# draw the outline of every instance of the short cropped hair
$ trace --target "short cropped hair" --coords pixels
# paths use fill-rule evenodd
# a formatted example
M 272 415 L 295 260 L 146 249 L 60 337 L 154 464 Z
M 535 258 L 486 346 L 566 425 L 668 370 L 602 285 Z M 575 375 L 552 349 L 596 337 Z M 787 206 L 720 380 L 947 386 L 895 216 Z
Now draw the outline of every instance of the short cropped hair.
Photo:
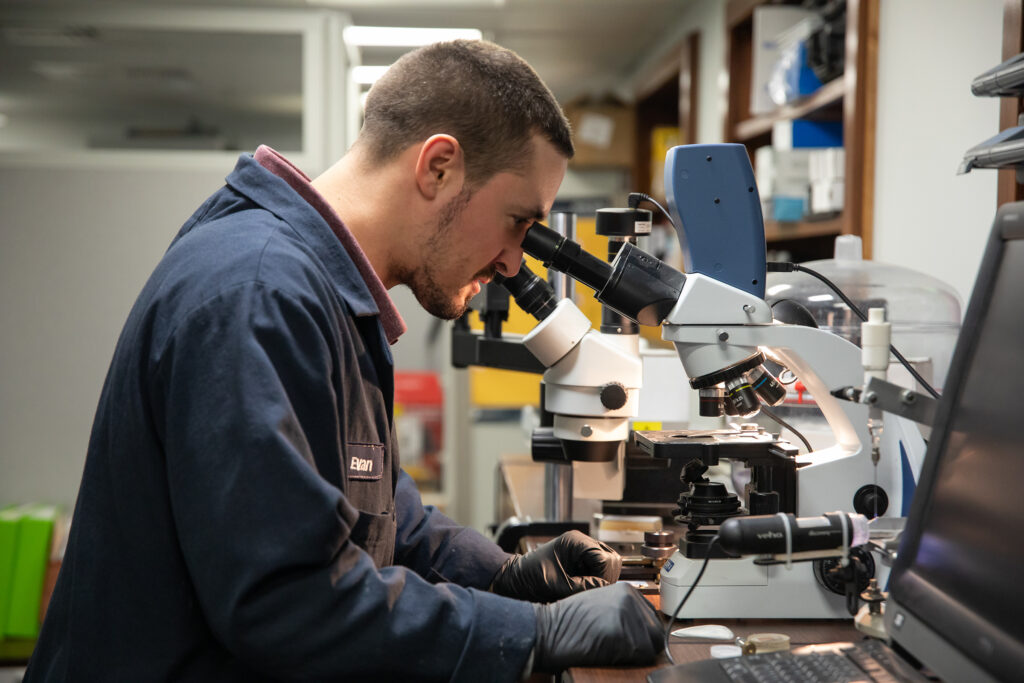
M 458 140 L 463 149 L 468 183 L 471 187 L 481 185 L 498 172 L 521 169 L 530 157 L 532 136 L 539 134 L 569 159 L 574 153 L 569 123 L 551 92 L 532 68 L 514 52 L 487 41 L 457 40 L 430 45 L 405 54 L 391 66 L 370 90 L 365 103 L 364 122 L 357 142 L 368 150 L 372 161 L 382 163 L 395 159 L 403 150 L 436 134 L 450 134 Z

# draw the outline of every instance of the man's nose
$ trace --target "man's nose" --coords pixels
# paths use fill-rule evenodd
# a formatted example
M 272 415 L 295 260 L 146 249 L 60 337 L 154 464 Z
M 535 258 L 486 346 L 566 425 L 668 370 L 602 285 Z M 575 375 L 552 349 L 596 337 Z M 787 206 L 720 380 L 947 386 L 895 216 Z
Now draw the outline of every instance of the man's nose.
M 496 271 L 505 277 L 513 277 L 518 273 L 523 257 L 523 250 L 518 245 L 513 248 L 508 248 L 502 251 L 495 265 Z

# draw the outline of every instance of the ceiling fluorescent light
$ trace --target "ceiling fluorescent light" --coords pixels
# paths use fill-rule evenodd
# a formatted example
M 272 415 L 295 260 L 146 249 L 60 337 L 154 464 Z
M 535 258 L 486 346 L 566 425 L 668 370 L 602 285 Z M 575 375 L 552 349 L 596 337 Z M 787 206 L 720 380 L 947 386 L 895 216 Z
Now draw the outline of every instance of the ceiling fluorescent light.
M 412 9 L 419 10 L 449 10 L 455 8 L 499 8 L 506 5 L 506 0 L 306 0 L 307 4 L 315 6 L 328 6 L 341 7 L 345 9 L 364 8 L 400 10 Z
M 362 85 L 370 85 L 380 78 L 389 67 L 387 66 L 356 66 L 351 68 L 351 77 L 354 83 Z
M 442 41 L 447 41 L 459 39 L 474 40 L 479 40 L 483 37 L 481 31 L 476 29 L 428 28 L 361 26 L 346 26 L 343 32 L 343 39 L 346 44 L 361 47 L 412 47 L 426 45 Z

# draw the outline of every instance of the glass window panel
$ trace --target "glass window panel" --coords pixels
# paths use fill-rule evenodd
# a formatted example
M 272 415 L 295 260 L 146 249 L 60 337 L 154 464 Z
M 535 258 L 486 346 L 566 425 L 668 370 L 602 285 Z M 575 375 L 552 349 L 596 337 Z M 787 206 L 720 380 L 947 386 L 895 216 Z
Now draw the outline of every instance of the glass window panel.
M 36 23 L 6 25 L 0 34 L 0 149 L 40 150 L 53 149 L 129 149 L 252 150 L 259 144 L 268 144 L 281 151 L 302 150 L 302 79 L 303 34 L 295 33 L 175 30 Z

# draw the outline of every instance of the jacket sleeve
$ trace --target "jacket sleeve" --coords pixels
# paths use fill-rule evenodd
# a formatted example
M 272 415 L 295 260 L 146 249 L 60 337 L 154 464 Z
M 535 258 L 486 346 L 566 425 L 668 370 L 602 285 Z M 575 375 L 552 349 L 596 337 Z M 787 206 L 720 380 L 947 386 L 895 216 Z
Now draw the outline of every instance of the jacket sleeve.
M 397 530 L 395 558 L 397 562 L 410 568 L 433 582 L 444 581 L 464 586 L 486 590 L 500 567 L 511 556 L 477 531 L 459 525 L 432 506 L 423 506 L 417 489 L 411 477 L 403 471 L 400 475 L 395 495 L 397 522 Z
M 536 635 L 532 605 L 451 584 L 432 584 L 402 566 L 377 569 L 370 557 L 349 539 L 359 515 L 340 490 L 322 477 L 317 468 L 339 457 L 339 405 L 329 377 L 345 370 L 336 364 L 337 321 L 314 300 L 301 300 L 250 282 L 214 296 L 185 316 L 154 359 L 153 423 L 164 443 L 168 485 L 178 541 L 202 612 L 214 636 L 237 657 L 262 673 L 283 679 L 516 680 L 522 672 Z

